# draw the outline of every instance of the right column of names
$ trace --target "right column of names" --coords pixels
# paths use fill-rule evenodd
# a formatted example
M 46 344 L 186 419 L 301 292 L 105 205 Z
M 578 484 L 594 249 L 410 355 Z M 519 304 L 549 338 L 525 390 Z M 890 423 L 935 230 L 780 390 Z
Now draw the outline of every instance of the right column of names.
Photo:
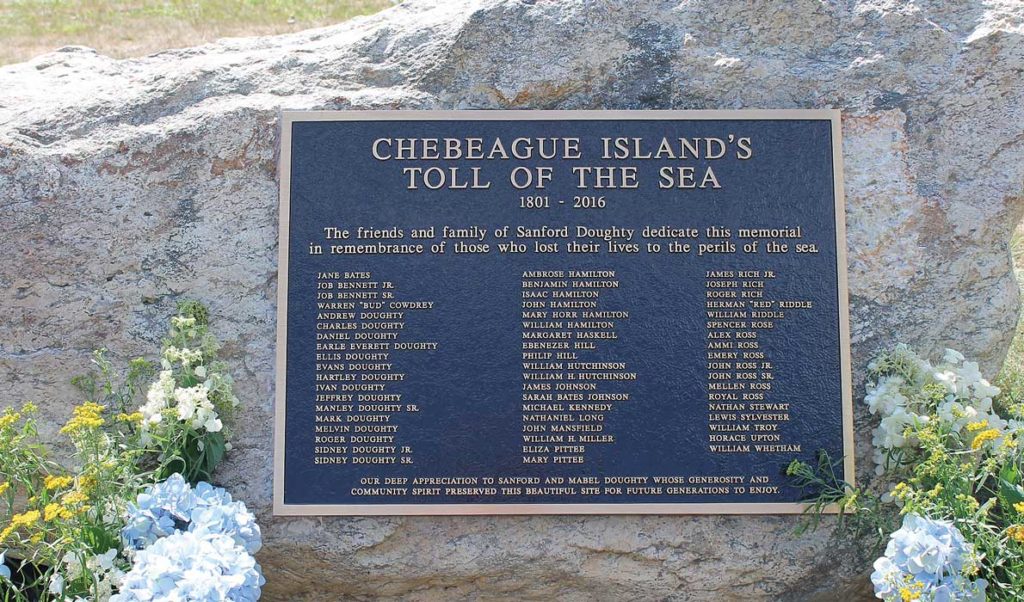
M 708 449 L 715 454 L 753 454 L 800 453 L 802 444 L 789 441 L 787 427 L 790 423 L 792 407 L 788 400 L 779 397 L 773 386 L 778 375 L 776 359 L 769 352 L 767 342 L 774 337 L 785 336 L 788 318 L 797 312 L 812 309 L 812 301 L 779 297 L 772 289 L 780 274 L 771 270 L 723 271 L 706 271 L 705 282 L 707 396 L 708 404 Z

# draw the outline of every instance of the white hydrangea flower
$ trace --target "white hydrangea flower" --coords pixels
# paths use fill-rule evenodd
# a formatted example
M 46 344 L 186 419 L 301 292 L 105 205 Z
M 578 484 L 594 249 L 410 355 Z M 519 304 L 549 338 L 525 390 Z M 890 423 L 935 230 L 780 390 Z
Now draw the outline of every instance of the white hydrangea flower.
M 54 572 L 50 577 L 48 587 L 48 593 L 58 596 L 61 596 L 63 593 L 65 581 L 64 577 L 58 572 Z
M 999 387 L 992 385 L 985 379 L 981 379 L 973 385 L 974 394 L 975 396 L 987 400 L 990 405 L 992 398 L 998 395 L 1001 391 Z
M 870 413 L 875 414 L 880 413 L 884 415 L 890 414 L 898 408 L 906 407 L 907 399 L 899 390 L 905 381 L 901 376 L 891 375 L 881 378 L 877 384 L 869 385 L 865 401 L 869 406 Z
M 907 428 L 915 423 L 927 424 L 931 415 L 949 427 L 950 431 L 961 434 L 967 446 L 970 441 L 968 425 L 984 423 L 986 429 L 995 429 L 1001 434 L 998 439 L 989 437 L 984 449 L 994 449 L 1003 443 L 1006 434 L 1024 425 L 1008 423 L 993 410 L 993 397 L 999 394 L 999 390 L 983 377 L 977 362 L 966 361 L 962 353 L 946 348 L 942 363 L 936 366 L 916 354 L 907 345 L 901 344 L 890 354 L 873 360 L 869 366 L 874 373 L 883 370 L 875 382 L 868 382 L 864 400 L 872 414 L 879 414 L 880 421 L 873 434 L 875 450 L 876 474 L 885 474 L 887 458 L 893 451 L 917 445 L 915 438 L 906 436 Z M 933 398 L 922 389 L 929 384 L 940 384 L 945 391 L 944 398 L 932 407 Z M 906 382 L 909 377 L 915 382 Z
M 883 476 L 886 472 L 886 456 L 878 446 L 876 442 L 873 441 L 874 444 L 873 459 L 875 463 L 875 472 L 876 476 Z
M 946 347 L 943 360 L 947 363 L 953 364 L 957 364 L 961 362 L 965 359 L 964 355 L 957 351 Z
M 74 580 L 81 576 L 83 567 L 81 562 L 77 555 L 70 553 L 63 557 L 62 561 L 65 566 L 63 573 L 67 579 Z
M 197 430 L 204 429 L 209 432 L 218 432 L 222 430 L 223 425 L 209 396 L 209 387 L 210 381 L 190 387 L 177 387 L 173 371 L 168 369 L 160 372 L 157 380 L 152 384 L 147 393 L 147 401 L 138 409 L 142 416 L 142 436 L 144 445 L 151 440 L 150 428 L 162 422 L 165 410 L 172 408 L 176 418 Z M 177 360 L 181 355 L 181 350 L 175 350 L 170 356 Z
M 206 388 L 201 386 L 196 387 L 180 388 L 175 389 L 174 394 L 178 419 L 182 421 L 191 421 L 195 414 L 198 407 L 206 397 Z
M 951 425 L 951 430 L 959 434 L 968 423 L 977 422 L 979 419 L 979 412 L 974 406 L 966 405 L 955 398 L 941 403 L 938 407 L 936 413 L 940 420 Z
M 908 442 L 904 434 L 907 428 L 917 421 L 927 421 L 927 417 L 919 417 L 912 413 L 907 412 L 904 408 L 898 407 L 890 414 L 882 419 L 880 425 L 875 434 L 875 444 L 880 447 L 887 448 L 893 448 L 902 447 Z
M 209 390 L 203 385 L 197 385 L 192 387 L 175 389 L 174 394 L 178 419 L 189 424 L 193 428 L 197 430 L 204 429 L 209 432 L 218 432 L 224 427 L 208 394 Z
M 108 602 L 123 578 L 124 574 L 113 562 L 117 556 L 117 550 L 112 548 L 103 554 L 89 557 L 85 563 L 85 568 L 93 575 L 94 590 L 96 594 L 95 598 L 96 602 Z
M 958 391 L 958 374 L 952 370 L 938 370 L 933 373 L 935 381 L 940 384 L 944 385 L 949 393 L 956 394 Z
M 107 500 L 104 504 L 101 513 L 101 517 L 105 523 L 113 523 L 121 518 L 120 516 L 121 512 L 120 509 L 115 502 L 111 500 Z

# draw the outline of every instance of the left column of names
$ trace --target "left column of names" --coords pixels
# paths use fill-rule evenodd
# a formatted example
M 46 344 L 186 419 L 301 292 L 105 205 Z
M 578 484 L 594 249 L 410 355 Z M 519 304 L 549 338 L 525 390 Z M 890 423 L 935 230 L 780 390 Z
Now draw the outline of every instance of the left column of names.
M 395 282 L 380 278 L 371 271 L 350 271 L 346 272 L 320 272 L 316 274 L 315 383 L 312 398 L 314 403 L 312 443 L 314 465 L 382 465 L 414 463 L 414 449 L 403 441 L 401 414 L 416 415 L 420 410 L 419 403 L 407 393 L 415 387 L 401 366 L 407 354 L 434 351 L 439 347 L 436 341 L 408 340 L 406 326 L 435 309 L 433 300 L 405 299 Z

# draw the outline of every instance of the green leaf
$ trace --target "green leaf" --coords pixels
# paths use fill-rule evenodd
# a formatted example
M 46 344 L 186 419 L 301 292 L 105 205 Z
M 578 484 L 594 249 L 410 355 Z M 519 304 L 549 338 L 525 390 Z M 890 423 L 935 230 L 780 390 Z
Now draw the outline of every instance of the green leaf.
M 225 441 L 222 433 L 212 433 L 207 435 L 206 444 L 206 454 L 208 470 L 212 473 L 213 469 L 221 462 L 225 454 Z
M 1005 481 L 1009 484 L 1014 485 L 1018 485 L 1020 482 L 1020 476 L 1018 468 L 1015 463 L 1010 462 L 1004 465 L 1001 470 L 999 475 L 1000 479 Z
M 1001 497 L 1005 507 L 1010 507 L 1018 503 L 1024 502 L 1024 489 L 1020 485 L 1016 485 L 1004 479 L 1000 478 L 999 497 Z

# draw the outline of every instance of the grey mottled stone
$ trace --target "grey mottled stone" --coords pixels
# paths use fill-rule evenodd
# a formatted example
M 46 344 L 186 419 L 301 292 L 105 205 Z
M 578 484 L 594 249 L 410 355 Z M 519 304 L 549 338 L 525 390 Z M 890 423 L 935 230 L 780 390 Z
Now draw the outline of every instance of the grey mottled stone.
M 867 560 L 823 531 L 795 540 L 792 517 L 456 517 L 272 519 L 269 512 L 276 270 L 276 150 L 278 109 L 359 108 L 759 108 L 836 107 L 843 110 L 854 362 L 858 367 L 880 346 L 902 339 L 932 351 L 952 345 L 981 360 L 990 373 L 999 364 L 1011 336 L 1018 300 L 1005 243 L 1024 212 L 1024 5 L 1015 0 L 967 1 L 659 1 L 422 0 L 338 26 L 278 37 L 237 39 L 135 59 L 114 60 L 83 48 L 69 48 L 0 70 L 0 375 L 5 386 L 2 404 L 30 398 L 42 403 L 52 432 L 65 419 L 74 398 L 67 379 L 84 368 L 92 347 L 105 344 L 120 358 L 153 351 L 175 299 L 192 296 L 208 302 L 247 407 L 237 427 L 236 447 L 220 477 L 261 515 L 268 544 L 260 559 L 268 575 L 267 599 L 558 599 L 789 600 L 849 598 L 862 591 Z M 858 410 L 859 465 L 869 466 L 869 420 Z

